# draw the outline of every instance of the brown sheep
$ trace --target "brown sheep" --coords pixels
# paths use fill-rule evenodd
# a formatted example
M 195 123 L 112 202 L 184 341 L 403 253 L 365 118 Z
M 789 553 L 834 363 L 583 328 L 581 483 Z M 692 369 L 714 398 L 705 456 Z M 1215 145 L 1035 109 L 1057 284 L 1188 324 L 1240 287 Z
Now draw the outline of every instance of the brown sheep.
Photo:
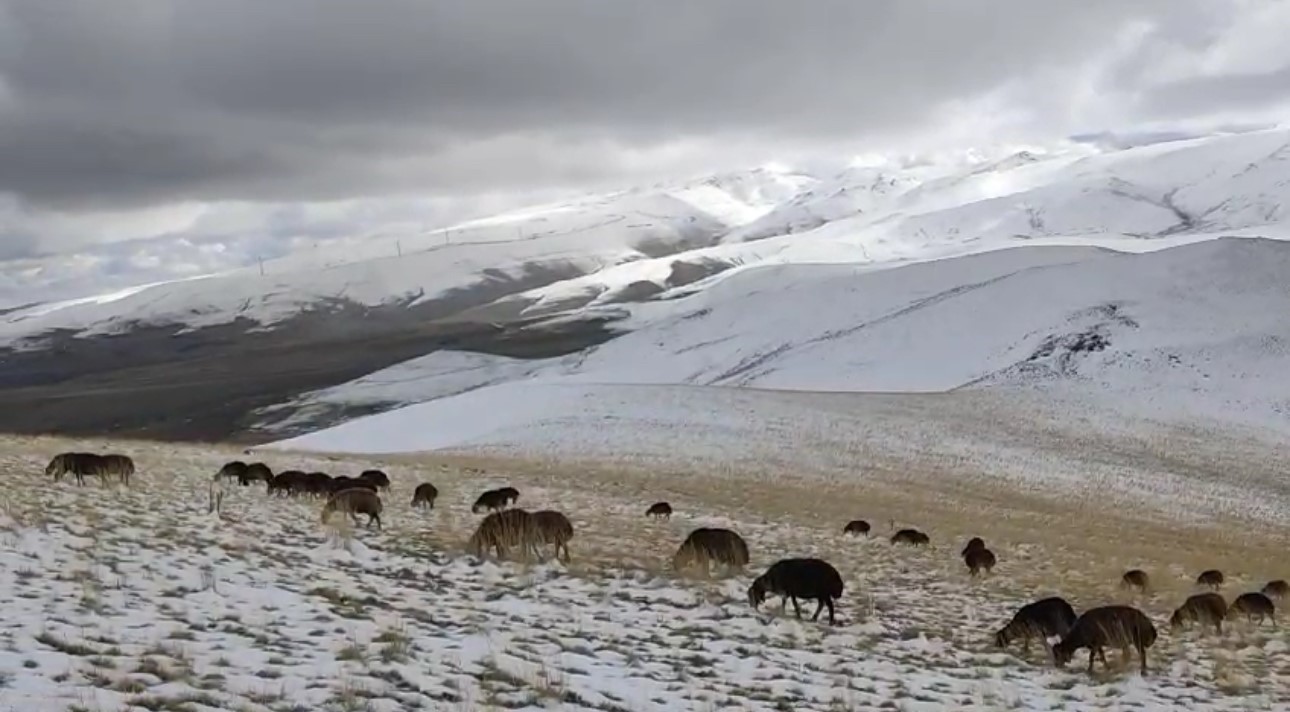
M 1121 588 L 1133 588 L 1145 593 L 1149 585 L 1149 578 L 1145 571 L 1138 569 L 1134 569 L 1124 573 L 1121 579 Z
M 669 518 L 674 511 L 668 502 L 656 502 L 647 509 L 646 516 L 658 518 Z
M 489 549 L 493 549 L 496 553 L 497 558 L 506 558 L 511 549 L 518 549 L 522 558 L 537 557 L 537 547 L 541 538 L 532 514 L 525 510 L 517 508 L 493 512 L 485 517 L 467 543 L 467 549 L 476 556 L 482 558 Z
M 1226 616 L 1227 610 L 1227 603 L 1220 594 L 1210 592 L 1191 596 L 1187 598 L 1183 605 L 1176 609 L 1171 616 L 1170 621 L 1171 630 L 1177 631 L 1185 627 L 1190 623 L 1213 624 L 1217 634 L 1222 635 L 1222 622 Z
M 316 497 L 320 496 L 329 495 L 332 491 L 333 478 L 328 474 L 321 472 L 310 472 L 302 479 L 301 484 L 305 493 L 312 495 Z
M 1224 576 L 1220 570 L 1206 570 L 1199 575 L 1196 580 L 1196 584 L 1200 586 L 1206 586 L 1215 590 L 1220 589 L 1224 582 Z
M 570 520 L 563 513 L 552 510 L 542 510 L 533 513 L 533 519 L 537 529 L 540 543 L 554 545 L 555 553 L 557 558 L 567 563 L 569 559 L 568 543 L 574 535 L 574 529 Z M 560 556 L 562 550 L 564 555 Z
M 334 493 L 348 489 L 357 488 L 367 489 L 373 492 L 377 492 L 377 486 L 369 480 L 365 480 L 343 476 L 339 476 L 331 479 L 329 484 L 330 492 Z
M 303 485 L 306 475 L 303 471 L 289 470 L 275 475 L 266 485 L 266 495 L 282 497 L 296 494 Z
M 1271 622 L 1273 629 L 1278 627 L 1275 618 L 1275 607 L 1270 599 L 1264 594 L 1257 592 L 1250 592 L 1239 595 L 1228 607 L 1227 616 L 1230 620 L 1235 614 L 1244 614 L 1248 621 L 1260 624 L 1266 618 Z
M 367 525 L 370 529 L 374 523 L 378 529 L 382 528 L 380 516 L 383 506 L 379 496 L 371 490 L 364 488 L 351 488 L 337 492 L 330 497 L 324 506 L 321 513 L 321 522 L 326 524 L 331 514 L 337 511 L 348 513 L 357 527 L 358 523 L 358 514 L 366 514 L 369 518 Z
M 754 581 L 748 590 L 749 603 L 755 611 L 765 599 L 768 593 L 781 595 L 781 613 L 790 599 L 794 606 L 796 618 L 802 618 L 798 599 L 819 601 L 811 621 L 817 620 L 822 610 L 827 606 L 830 625 L 835 625 L 835 600 L 840 599 L 844 586 L 839 572 L 830 564 L 817 558 L 793 558 L 778 561 Z
M 907 528 L 896 532 L 891 538 L 891 543 L 895 544 L 902 543 L 917 546 L 927 546 L 930 542 L 929 536 L 913 528 Z
M 1006 648 L 1013 640 L 1023 640 L 1023 654 L 1029 654 L 1031 638 L 1038 638 L 1047 646 L 1048 637 L 1066 635 L 1078 618 L 1069 602 L 1059 597 L 1049 597 L 1028 604 L 1019 609 L 1010 622 L 995 634 L 995 645 L 1000 648 Z
M 128 486 L 130 478 L 136 470 L 134 461 L 129 456 L 117 454 L 108 454 L 101 457 L 101 465 L 102 469 L 100 476 L 103 481 L 107 481 L 111 477 L 119 478 L 122 483 Z
M 1290 596 L 1290 584 L 1283 580 L 1278 579 L 1270 582 L 1264 586 L 1261 592 L 1268 597 L 1283 600 Z
M 845 525 L 843 533 L 855 536 L 864 535 L 868 535 L 871 530 L 870 524 L 864 520 L 852 520 Z
M 971 576 L 975 577 L 980 570 L 984 569 L 987 573 L 991 572 L 996 562 L 996 557 L 989 549 L 983 548 L 971 549 L 963 558 Z
M 736 533 L 728 529 L 720 528 L 699 528 L 692 531 L 679 547 L 673 558 L 673 567 L 679 571 L 693 564 L 701 566 L 705 571 L 710 571 L 711 562 L 715 561 L 731 569 L 740 570 L 749 563 L 749 552 L 745 541 Z
M 974 550 L 986 548 L 984 541 L 981 537 L 973 537 L 967 542 L 960 555 L 966 557 L 968 553 Z
M 1125 650 L 1131 645 L 1137 649 L 1141 662 L 1141 674 L 1146 675 L 1148 671 L 1146 649 L 1152 646 L 1157 638 L 1157 631 L 1148 617 L 1138 609 L 1129 606 L 1111 605 L 1091 609 L 1082 614 L 1061 641 L 1052 646 L 1054 661 L 1057 667 L 1062 667 L 1071 660 L 1075 651 L 1081 648 L 1089 648 L 1089 659 L 1088 672 L 1092 675 L 1095 657 L 1108 666 L 1104 650 L 1108 646 L 1115 646 Z
M 438 490 L 433 484 L 427 483 L 422 483 L 415 488 L 413 497 L 410 505 L 415 508 L 420 507 L 433 509 L 435 501 L 438 495 Z

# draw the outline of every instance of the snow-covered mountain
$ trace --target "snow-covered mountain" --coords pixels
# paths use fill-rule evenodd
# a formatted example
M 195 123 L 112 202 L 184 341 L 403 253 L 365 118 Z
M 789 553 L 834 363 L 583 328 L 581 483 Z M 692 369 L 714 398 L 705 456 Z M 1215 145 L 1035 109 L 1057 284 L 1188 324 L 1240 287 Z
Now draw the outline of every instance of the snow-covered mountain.
M 544 360 L 512 360 L 493 356 L 437 353 L 308 397 L 284 410 L 299 416 L 328 403 L 422 403 L 338 426 L 284 445 L 323 449 L 382 448 L 409 450 L 521 442 L 533 445 L 559 424 L 584 423 L 583 414 L 602 391 L 617 404 L 611 418 L 683 427 L 679 412 L 703 411 L 714 386 L 798 392 L 921 393 L 984 390 L 1039 394 L 1082 412 L 1102 410 L 1127 417 L 1190 425 L 1219 423 L 1290 433 L 1290 320 L 1290 242 L 1231 237 L 1136 255 L 1093 248 L 1026 247 L 866 273 L 850 266 L 798 265 L 748 269 L 690 298 L 653 305 L 635 315 L 640 325 L 628 335 L 574 355 Z M 621 389 L 635 385 L 667 389 L 625 398 Z M 650 395 L 669 394 L 661 405 Z

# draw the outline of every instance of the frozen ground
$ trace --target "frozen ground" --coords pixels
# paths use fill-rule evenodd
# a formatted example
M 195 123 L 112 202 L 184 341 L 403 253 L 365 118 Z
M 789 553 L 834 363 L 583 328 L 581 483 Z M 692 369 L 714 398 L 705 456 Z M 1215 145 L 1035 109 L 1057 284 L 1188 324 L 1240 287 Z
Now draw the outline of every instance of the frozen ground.
M 267 499 L 260 490 L 234 488 L 221 521 L 206 511 L 208 474 L 239 452 L 223 448 L 9 439 L 0 444 L 0 469 L 7 484 L 0 521 L 0 583 L 7 597 L 0 638 L 0 710 L 381 710 L 433 709 L 716 710 L 1273 709 L 1290 694 L 1290 631 L 1234 625 L 1224 636 L 1172 635 L 1164 623 L 1198 570 L 1218 565 L 1229 575 L 1228 598 L 1285 574 L 1286 527 L 1244 529 L 1236 540 L 1193 522 L 1133 523 L 1101 496 L 1098 527 L 1089 528 L 1087 503 L 1048 504 L 984 484 L 959 492 L 867 478 L 831 482 L 786 468 L 774 474 L 586 467 L 570 462 L 407 458 L 383 463 L 392 476 L 384 531 L 340 531 L 318 524 L 318 502 Z M 1029 658 L 990 649 L 989 638 L 1019 604 L 1054 592 L 1081 609 L 1123 598 L 1115 586 L 1120 571 L 1133 566 L 1148 568 L 1157 584 L 1154 594 L 1138 602 L 1162 630 L 1144 679 L 1132 665 L 1088 678 L 1079 662 L 1059 672 L 1036 649 Z M 459 551 L 477 518 L 467 508 L 479 490 L 505 482 L 520 488 L 523 507 L 564 509 L 577 526 L 571 565 L 477 562 Z M 775 605 L 754 614 L 743 595 L 750 578 L 778 557 L 821 555 L 841 569 L 846 582 L 838 628 L 780 616 Z M 732 526 L 750 542 L 753 560 L 747 574 L 713 580 L 678 577 L 663 564 L 687 531 L 698 525 Z M 130 490 L 49 483 L 41 469 L 52 453 L 72 447 L 129 451 L 141 467 Z M 955 555 L 969 534 L 982 534 L 1001 558 L 993 576 L 972 582 Z M 368 462 L 269 452 L 269 464 L 353 474 Z M 909 524 L 931 533 L 930 550 L 897 549 L 884 541 L 891 527 Z M 434 513 L 413 513 L 406 504 L 415 482 L 434 481 L 443 493 Z M 869 518 L 879 535 L 869 541 L 844 538 L 840 526 L 853 517 Z M 655 499 L 669 499 L 678 512 L 670 522 L 646 521 L 641 512 Z

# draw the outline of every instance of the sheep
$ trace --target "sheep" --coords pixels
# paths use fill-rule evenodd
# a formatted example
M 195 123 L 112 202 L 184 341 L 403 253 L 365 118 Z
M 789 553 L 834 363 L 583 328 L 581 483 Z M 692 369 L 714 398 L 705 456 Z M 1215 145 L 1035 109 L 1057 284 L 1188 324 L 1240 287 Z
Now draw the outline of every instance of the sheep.
M 1268 597 L 1283 600 L 1290 596 L 1290 584 L 1283 580 L 1278 579 L 1270 582 L 1264 586 L 1261 592 Z
M 930 542 L 929 536 L 913 528 L 907 528 L 896 532 L 891 538 L 891 543 L 895 544 L 902 543 L 917 546 L 927 546 Z
M 830 564 L 818 558 L 791 558 L 778 561 L 754 580 L 748 590 L 748 597 L 751 607 L 756 611 L 769 593 L 781 596 L 781 613 L 789 600 L 793 602 L 796 618 L 802 618 L 798 599 L 819 601 L 811 621 L 817 621 L 823 608 L 828 607 L 830 625 L 835 625 L 835 600 L 840 599 L 845 585 L 838 571 Z
M 321 520 L 323 524 L 327 523 L 332 513 L 336 511 L 341 511 L 349 514 L 355 525 L 359 525 L 357 514 L 366 514 L 369 518 L 367 525 L 370 529 L 374 523 L 378 529 L 382 528 L 380 515 L 384 507 L 379 497 L 374 491 L 364 488 L 351 488 L 337 492 L 330 497 L 324 506 L 321 513 Z
M 100 457 L 101 468 L 100 479 L 106 482 L 109 477 L 118 477 L 124 485 L 128 486 L 130 478 L 136 470 L 134 461 L 129 456 L 117 454 L 109 454 Z
M 871 526 L 867 521 L 861 520 L 852 520 L 845 525 L 843 532 L 845 534 L 849 534 L 853 536 L 864 535 L 868 535 L 871 530 Z
M 999 648 L 1005 648 L 1019 638 L 1023 643 L 1023 654 L 1029 654 L 1031 638 L 1039 638 L 1047 647 L 1047 639 L 1054 636 L 1065 636 L 1075 623 L 1077 619 L 1074 609 L 1067 601 L 1059 597 L 1054 596 L 1035 601 L 1020 608 L 1006 625 L 995 634 L 995 645 Z
M 968 553 L 974 550 L 982 549 L 986 548 L 983 539 L 980 537 L 973 537 L 967 542 L 960 555 L 966 557 Z
M 740 570 L 749 563 L 749 555 L 746 542 L 736 533 L 728 529 L 720 528 L 699 528 L 692 531 L 682 543 L 673 557 L 672 563 L 674 568 L 679 571 L 691 564 L 701 565 L 705 571 L 710 571 L 710 564 L 714 560 L 732 569 Z
M 130 476 L 136 471 L 133 460 L 127 456 L 114 454 L 104 455 L 80 452 L 60 453 L 52 458 L 45 471 L 47 476 L 51 476 L 55 482 L 60 481 L 63 475 L 69 473 L 73 474 L 78 485 L 84 485 L 85 476 L 98 476 L 103 483 L 108 482 L 110 477 L 120 479 L 122 483 L 128 485 Z
M 247 471 L 248 465 L 242 461 L 238 460 L 226 463 L 219 471 L 216 475 L 217 478 L 226 479 L 241 479 Z
M 1216 590 L 1222 586 L 1224 582 L 1224 576 L 1221 571 L 1214 569 L 1203 571 L 1196 579 L 1196 584 L 1200 586 L 1206 586 Z
M 252 482 L 261 481 L 267 483 L 271 481 L 273 477 L 273 472 L 267 465 L 261 462 L 256 462 L 249 465 L 239 478 L 239 482 L 241 486 L 249 486 Z
M 476 556 L 482 558 L 488 549 L 494 549 L 498 558 L 505 558 L 511 549 L 518 548 L 523 556 L 536 556 L 540 536 L 533 515 L 525 510 L 517 508 L 493 512 L 485 517 L 467 543 L 467 549 Z
M 971 576 L 975 577 L 982 568 L 987 572 L 991 572 L 996 562 L 996 557 L 989 549 L 983 548 L 977 548 L 967 552 L 963 558 L 969 570 Z
M 533 513 L 533 519 L 539 539 L 540 544 L 553 544 L 557 558 L 567 563 L 569 559 L 568 541 L 574 536 L 574 529 L 570 520 L 563 513 L 552 510 L 542 510 Z M 563 549 L 564 557 L 559 556 Z
M 1235 614 L 1244 614 L 1249 621 L 1260 625 L 1265 618 L 1270 620 L 1274 629 L 1278 627 L 1275 618 L 1275 607 L 1270 599 L 1261 592 L 1250 592 L 1239 595 L 1228 607 L 1226 616 L 1230 618 Z
M 1192 622 L 1203 624 L 1213 624 L 1217 634 L 1222 635 L 1222 622 L 1226 616 L 1227 610 L 1227 603 L 1220 594 L 1209 592 L 1190 596 L 1179 608 L 1174 611 L 1170 618 L 1171 630 L 1176 632 Z
M 362 472 L 357 479 L 369 482 L 376 486 L 378 490 L 387 490 L 391 485 L 389 477 L 382 470 L 370 469 Z
M 329 495 L 332 491 L 333 478 L 328 474 L 321 472 L 312 472 L 307 474 L 302 478 L 301 485 L 304 492 L 316 496 Z
M 289 470 L 275 475 L 266 485 L 266 495 L 287 496 L 295 493 L 306 476 L 304 472 L 295 470 Z
M 471 511 L 477 514 L 485 510 L 497 511 L 505 508 L 507 501 L 507 495 L 500 490 L 494 489 L 486 491 L 480 495 L 472 506 Z
M 649 507 L 646 512 L 646 517 L 665 518 L 670 519 L 673 510 L 668 502 L 656 502 Z
M 1135 588 L 1140 591 L 1145 592 L 1149 585 L 1149 578 L 1145 571 L 1138 569 L 1134 569 L 1124 573 L 1121 579 L 1121 588 Z
M 54 482 L 59 482 L 64 474 L 72 473 L 78 485 L 84 485 L 84 478 L 88 475 L 98 475 L 100 467 L 100 456 L 91 453 L 75 452 L 64 452 L 53 457 L 46 467 L 45 474 L 52 478 Z
M 433 509 L 435 501 L 438 495 L 438 490 L 433 484 L 427 483 L 422 483 L 415 488 L 411 504 L 413 508 L 421 507 Z
M 1105 656 L 1104 647 L 1115 644 L 1127 653 L 1129 645 L 1135 647 L 1141 660 L 1141 674 L 1146 675 L 1148 671 L 1146 650 L 1153 645 L 1157 638 L 1156 628 L 1143 612 L 1130 606 L 1110 605 L 1090 609 L 1080 616 L 1061 641 L 1052 646 L 1055 665 L 1060 668 L 1070 661 L 1075 651 L 1081 648 L 1089 648 L 1089 659 L 1088 672 L 1092 675 L 1095 658 L 1101 659 L 1105 668 L 1109 666 Z

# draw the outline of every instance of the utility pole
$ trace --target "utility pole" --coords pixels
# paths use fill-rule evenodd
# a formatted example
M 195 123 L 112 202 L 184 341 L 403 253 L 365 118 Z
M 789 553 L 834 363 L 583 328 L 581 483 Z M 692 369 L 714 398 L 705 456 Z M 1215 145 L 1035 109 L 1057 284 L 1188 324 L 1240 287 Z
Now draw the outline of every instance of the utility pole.
M 259 266 L 259 270 L 260 276 L 265 276 L 264 261 L 262 257 L 257 257 L 258 262 Z
M 397 256 L 401 258 L 403 255 L 401 244 L 401 240 L 396 240 L 396 246 Z

